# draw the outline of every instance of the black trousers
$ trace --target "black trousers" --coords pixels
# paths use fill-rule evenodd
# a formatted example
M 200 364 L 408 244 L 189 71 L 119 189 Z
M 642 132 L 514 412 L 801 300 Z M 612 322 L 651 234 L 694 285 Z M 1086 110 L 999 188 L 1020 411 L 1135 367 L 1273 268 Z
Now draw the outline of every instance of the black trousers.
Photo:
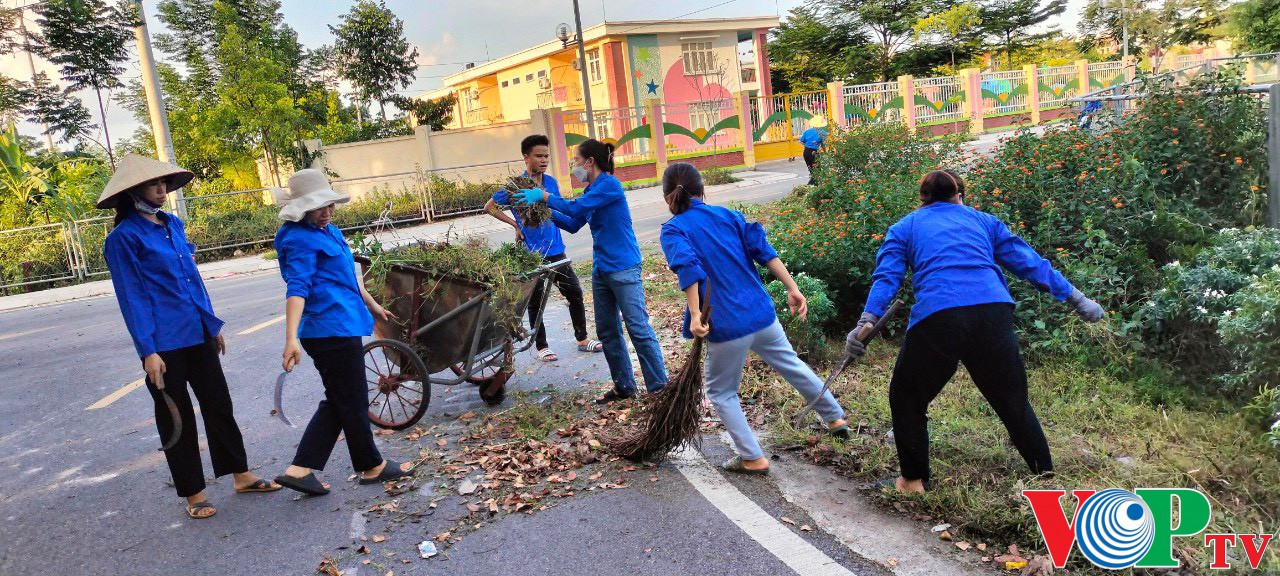
M 816 185 L 816 179 L 813 173 L 819 154 L 818 149 L 805 148 L 803 152 L 803 158 L 810 174 L 808 185 Z
M 221 367 L 215 340 L 209 337 L 203 344 L 158 353 L 167 367 L 164 376 L 165 390 L 175 403 L 182 419 L 182 430 L 178 442 L 164 453 L 179 497 L 192 496 L 204 491 L 206 484 L 199 448 L 195 415 L 188 385 L 199 403 L 215 477 L 248 471 L 246 454 L 241 433 L 233 414 L 233 407 L 226 380 Z M 154 401 L 156 424 L 162 443 L 169 438 L 173 429 L 172 417 L 163 398 L 148 376 L 144 382 Z
M 581 341 L 587 339 L 587 323 L 582 288 L 578 279 L 571 266 L 563 266 L 551 272 L 553 282 L 562 296 L 566 299 L 576 340 Z M 540 286 L 533 291 L 528 311 L 529 319 L 531 326 L 539 314 L 538 305 L 541 301 L 542 291 Z M 536 335 L 536 347 L 539 351 L 548 347 L 545 324 L 539 326 Z M 548 256 L 544 259 L 544 263 L 558 262 L 566 259 L 566 255 L 562 253 L 555 255 Z
M 300 340 L 302 347 L 312 359 L 321 377 L 325 394 L 304 432 L 293 461 L 293 465 L 318 470 L 324 469 L 340 434 L 344 434 L 354 469 L 358 471 L 370 470 L 382 463 L 383 459 L 375 443 L 368 412 L 368 395 L 362 339 L 358 337 L 328 337 L 324 338 L 304 338 Z
M 958 363 L 963 363 L 980 391 L 1008 431 L 1012 442 L 1033 472 L 1041 473 L 1053 470 L 1049 447 L 1040 424 L 1029 402 L 1027 378 L 1016 335 L 1013 330 L 1013 306 L 1008 304 L 984 304 L 943 310 L 930 315 L 909 330 L 894 368 L 889 394 L 895 439 L 903 477 L 909 480 L 930 479 L 927 415 L 928 406 L 956 371 Z

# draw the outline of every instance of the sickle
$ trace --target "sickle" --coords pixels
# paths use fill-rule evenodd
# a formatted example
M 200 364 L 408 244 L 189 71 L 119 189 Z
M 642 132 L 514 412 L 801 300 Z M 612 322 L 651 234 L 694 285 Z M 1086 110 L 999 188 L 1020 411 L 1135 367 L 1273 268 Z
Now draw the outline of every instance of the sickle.
M 163 388 L 159 390 L 168 409 L 173 427 L 170 438 L 162 446 L 159 451 L 166 451 L 176 445 L 180 438 L 182 433 L 182 420 L 178 409 L 174 401 Z
M 793 426 L 799 428 L 804 419 L 817 403 L 830 389 L 831 384 L 847 367 L 853 363 L 854 358 L 845 353 L 839 363 L 832 371 L 826 379 L 821 390 L 797 415 L 793 421 Z M 857 339 L 865 345 L 871 341 L 897 313 L 905 304 L 900 300 L 895 300 L 884 314 L 873 324 L 864 325 L 863 329 L 857 334 Z
M 282 404 L 283 386 L 289 372 L 282 372 L 278 377 L 275 384 L 274 393 L 274 408 L 271 413 L 279 418 L 284 423 L 292 427 L 296 427 L 287 417 L 284 413 Z

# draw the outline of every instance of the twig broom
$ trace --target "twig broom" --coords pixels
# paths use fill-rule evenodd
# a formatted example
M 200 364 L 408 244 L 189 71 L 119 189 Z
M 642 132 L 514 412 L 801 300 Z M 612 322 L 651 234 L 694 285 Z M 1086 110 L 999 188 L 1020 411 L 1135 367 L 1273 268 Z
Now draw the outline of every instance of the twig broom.
M 625 459 L 636 461 L 665 458 L 668 453 L 682 445 L 698 446 L 700 439 L 699 425 L 701 420 L 704 389 L 702 366 L 703 338 L 697 337 L 693 341 L 690 353 L 684 364 L 661 392 L 644 396 L 634 411 L 633 424 L 619 435 L 604 437 L 605 446 L 612 452 Z M 710 284 L 706 283 L 701 312 L 703 325 L 708 324 L 710 313 Z

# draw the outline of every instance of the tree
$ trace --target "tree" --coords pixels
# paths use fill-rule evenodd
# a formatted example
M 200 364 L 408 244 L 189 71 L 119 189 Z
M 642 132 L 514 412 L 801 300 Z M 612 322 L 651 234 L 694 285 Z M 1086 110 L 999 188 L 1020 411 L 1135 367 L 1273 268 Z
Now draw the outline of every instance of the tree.
M 1238 36 L 1249 49 L 1256 52 L 1280 52 L 1280 0 L 1248 0 L 1232 8 L 1230 16 L 1230 24 L 1234 35 Z
M 455 93 L 444 97 L 436 99 L 418 99 L 397 95 L 392 96 L 389 100 L 399 108 L 412 115 L 418 125 L 425 125 L 430 126 L 432 130 L 441 130 L 452 121 L 452 112 L 457 103 L 457 97 Z
M 951 70 L 955 71 L 955 48 L 978 28 L 983 23 L 978 8 L 972 4 L 967 2 L 953 6 L 945 11 L 933 14 L 917 21 L 914 27 L 917 39 L 923 36 L 934 36 L 943 44 L 949 49 Z
M 128 43 L 134 39 L 132 29 L 138 22 L 131 5 L 110 6 L 102 0 L 47 0 L 38 10 L 40 17 L 36 22 L 41 26 L 45 48 L 44 53 L 50 62 L 60 67 L 60 72 L 70 91 L 93 89 L 96 94 L 108 161 L 114 166 L 114 160 L 102 92 L 122 86 L 117 77 L 125 71 L 123 63 L 128 57 Z
M 68 141 L 86 136 L 89 132 L 92 125 L 91 114 L 79 100 L 52 82 L 44 72 L 38 72 L 31 83 L 21 83 L 16 90 L 18 101 L 24 103 L 21 111 L 27 121 L 48 125 L 48 134 L 61 133 L 60 140 Z
M 1006 66 L 1011 66 L 1013 54 L 1017 50 L 1029 47 L 1052 37 L 1059 32 L 1051 26 L 1040 33 L 1030 31 L 1051 18 L 1062 14 L 1066 11 L 1067 0 L 993 0 L 980 7 L 980 16 L 983 22 L 982 28 L 987 35 L 995 39 L 993 43 L 1004 51 L 1006 56 Z
M 821 89 L 828 81 L 863 76 L 874 64 L 866 37 L 857 28 L 830 25 L 816 7 L 802 6 L 790 11 L 787 19 L 774 30 L 768 45 L 773 92 Z
M 383 120 L 387 120 L 385 103 L 397 89 L 407 88 L 412 82 L 418 66 L 416 60 L 418 53 L 403 35 L 404 22 L 388 9 L 382 1 L 362 0 L 341 17 L 339 27 L 329 26 L 336 39 L 334 48 L 338 56 L 339 71 L 343 77 L 357 87 L 362 99 L 369 98 L 378 101 Z
M 876 46 L 876 56 L 878 60 L 879 81 L 887 81 L 891 78 L 892 60 L 913 40 L 913 25 L 929 11 L 944 9 L 949 3 L 944 0 L 825 0 L 824 16 L 837 26 L 847 26 L 862 30 L 871 38 Z
M 1224 16 L 1221 9 L 1211 0 L 1165 0 L 1159 5 L 1138 0 L 1124 0 L 1123 9 L 1119 0 L 1091 0 L 1085 7 L 1080 24 L 1086 47 L 1098 39 L 1112 39 L 1119 45 L 1123 40 L 1123 29 L 1127 23 L 1129 35 L 1129 48 L 1131 53 L 1141 53 L 1144 48 L 1155 55 L 1155 67 L 1159 68 L 1161 57 L 1169 47 L 1181 44 L 1205 43 L 1220 37 Z

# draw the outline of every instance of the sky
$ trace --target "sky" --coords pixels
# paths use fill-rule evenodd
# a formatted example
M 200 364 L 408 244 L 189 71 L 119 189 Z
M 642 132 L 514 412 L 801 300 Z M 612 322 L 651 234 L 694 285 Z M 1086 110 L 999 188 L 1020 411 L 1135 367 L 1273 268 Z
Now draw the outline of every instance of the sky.
M 440 86 L 442 77 L 461 70 L 468 61 L 479 64 L 555 38 L 556 24 L 574 22 L 572 0 L 386 0 L 386 6 L 404 20 L 406 37 L 418 49 L 420 66 L 415 82 L 403 93 L 415 95 Z M 784 15 L 805 0 L 687 0 L 678 2 L 645 0 L 580 0 L 583 26 L 588 27 L 603 21 L 666 19 Z M 315 47 L 334 42 L 328 26 L 335 25 L 354 2 L 329 0 L 281 0 L 285 22 L 297 31 L 304 47 Z M 112 102 L 107 117 L 113 141 L 132 135 L 138 124 L 131 114 Z M 0 58 L 0 74 L 27 80 L 30 76 L 25 54 L 20 51 Z M 1057 26 L 1067 32 L 1073 32 L 1086 0 L 1069 0 L 1067 13 L 1058 19 Z M 156 0 L 143 0 L 152 36 L 163 29 L 155 14 Z M 125 83 L 141 74 L 135 56 L 129 62 L 122 79 Z M 96 103 L 90 91 L 80 95 L 97 120 Z M 37 57 L 35 67 L 56 78 L 56 69 Z M 35 136 L 41 131 L 38 125 L 19 124 L 20 133 Z M 32 0 L 0 0 L 5 7 L 23 6 Z M 34 16 L 28 11 L 26 15 L 28 27 L 34 27 Z M 165 56 L 156 50 L 158 59 Z

